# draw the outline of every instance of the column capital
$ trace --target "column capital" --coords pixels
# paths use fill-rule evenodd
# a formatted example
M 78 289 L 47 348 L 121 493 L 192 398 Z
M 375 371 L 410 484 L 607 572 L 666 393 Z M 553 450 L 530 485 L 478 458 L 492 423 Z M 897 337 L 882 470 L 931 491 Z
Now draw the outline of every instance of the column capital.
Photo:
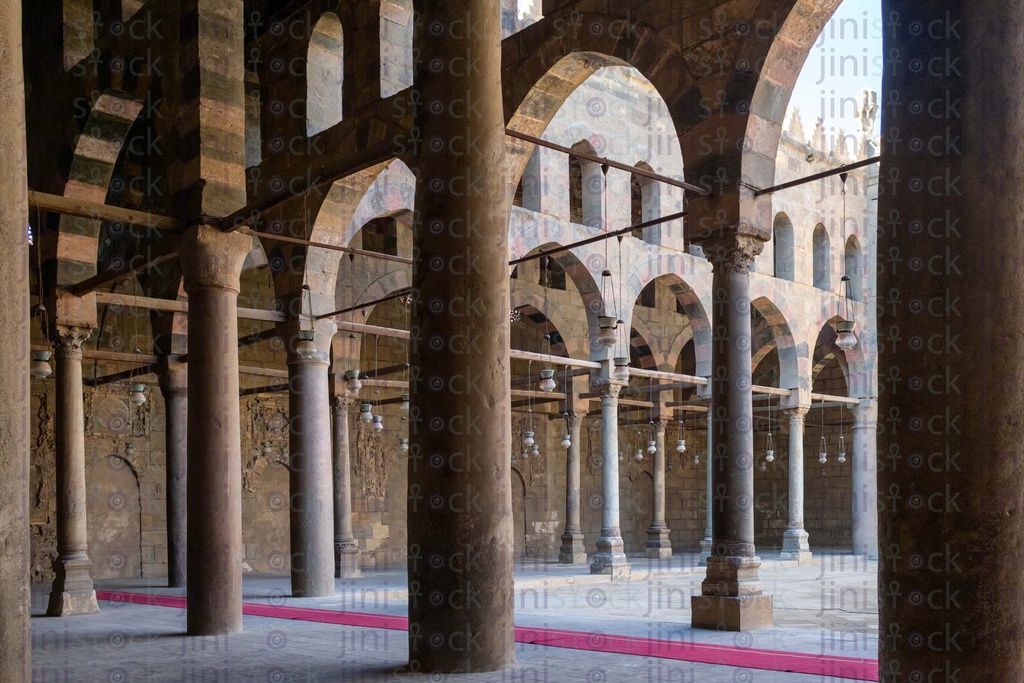
M 57 357 L 82 360 L 83 346 L 92 334 L 92 329 L 88 328 L 58 325 L 56 329 L 55 352 Z
M 851 407 L 854 416 L 855 426 L 859 424 L 862 426 L 877 421 L 878 407 L 876 400 L 869 398 L 862 398 L 859 404 Z
M 566 413 L 566 419 L 567 429 L 571 431 L 582 424 L 582 420 L 588 415 L 588 412 L 584 410 L 573 410 Z
M 342 394 L 334 394 L 331 398 L 331 406 L 335 412 L 347 412 L 353 403 L 357 402 L 357 397 L 346 392 Z
M 628 385 L 628 380 L 611 378 L 602 378 L 594 383 L 594 387 L 600 394 L 602 398 L 618 397 L 620 391 Z
M 186 291 L 190 293 L 196 289 L 225 289 L 238 293 L 240 289 L 240 275 L 246 257 L 253 248 L 253 238 L 238 232 L 225 232 L 215 227 L 204 225 L 193 225 L 184 231 L 178 253 Z
M 188 385 L 187 364 L 170 357 L 163 357 L 158 364 L 158 378 L 160 389 L 164 396 L 186 396 L 188 392 Z
M 796 419 L 803 420 L 806 415 L 809 411 L 810 407 L 809 405 L 800 405 L 796 406 L 782 408 L 782 413 L 791 421 Z
M 735 234 L 726 236 L 711 238 L 701 243 L 706 257 L 712 265 L 715 272 L 722 271 L 730 271 L 742 274 L 748 274 L 756 256 L 762 252 L 765 243 L 760 239 L 751 235 Z

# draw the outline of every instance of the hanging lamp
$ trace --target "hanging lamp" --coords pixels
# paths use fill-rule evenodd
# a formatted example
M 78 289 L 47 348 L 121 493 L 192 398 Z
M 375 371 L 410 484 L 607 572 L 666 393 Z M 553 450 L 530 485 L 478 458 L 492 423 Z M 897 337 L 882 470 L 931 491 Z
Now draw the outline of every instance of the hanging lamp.
M 765 457 L 765 462 L 772 463 L 774 460 L 774 448 L 772 430 L 772 415 L 771 394 L 768 394 L 769 399 L 768 408 L 768 431 L 766 440 Z

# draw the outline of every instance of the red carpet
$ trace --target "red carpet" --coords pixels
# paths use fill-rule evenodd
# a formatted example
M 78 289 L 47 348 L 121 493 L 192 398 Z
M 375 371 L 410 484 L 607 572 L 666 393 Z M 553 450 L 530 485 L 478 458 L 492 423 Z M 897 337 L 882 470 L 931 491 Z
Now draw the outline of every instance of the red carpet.
M 659 658 L 726 666 L 815 675 L 823 677 L 845 678 L 864 681 L 878 681 L 877 660 L 870 659 L 808 654 L 646 638 L 534 627 L 515 627 L 516 642 L 560 648 Z M 269 605 L 260 603 L 243 603 L 243 611 L 245 615 L 401 631 L 408 629 L 407 618 L 375 614 Z M 117 591 L 97 590 L 97 599 L 108 601 L 179 608 L 186 608 L 186 598 Z

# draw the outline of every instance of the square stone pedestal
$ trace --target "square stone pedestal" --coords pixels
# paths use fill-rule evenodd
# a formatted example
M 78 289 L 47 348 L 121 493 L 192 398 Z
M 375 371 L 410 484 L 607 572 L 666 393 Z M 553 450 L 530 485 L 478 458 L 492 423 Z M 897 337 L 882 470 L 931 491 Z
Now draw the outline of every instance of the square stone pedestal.
M 624 553 L 612 554 L 599 552 L 594 557 L 590 566 L 590 573 L 608 575 L 613 580 L 630 577 L 631 572 L 631 568 Z
M 49 598 L 47 616 L 60 617 L 98 613 L 99 609 L 93 584 L 90 574 L 92 564 L 85 552 L 74 552 L 54 559 L 53 567 L 56 575 Z
M 808 533 L 802 529 L 788 529 L 784 532 L 783 539 L 783 547 L 780 553 L 780 560 L 796 561 L 798 564 L 803 565 L 811 563 L 813 556 L 809 549 L 808 540 Z
M 671 543 L 669 539 L 669 529 L 665 528 L 652 528 L 647 531 L 647 538 L 645 546 L 645 556 L 649 559 L 666 559 L 672 557 L 672 552 Z
M 336 545 L 335 558 L 335 578 L 341 579 L 350 578 L 356 578 L 361 576 L 361 572 L 359 568 L 359 554 L 358 547 L 354 546 L 344 546 L 339 549 Z
M 95 589 L 78 591 L 51 591 L 46 616 L 63 617 L 99 613 Z
M 584 543 L 582 534 L 563 534 L 561 537 L 561 545 L 559 550 L 558 563 L 566 565 L 579 565 L 586 564 L 588 558 Z
M 764 595 L 758 573 L 760 559 L 756 557 L 713 556 L 708 559 L 707 575 L 702 585 L 702 595 L 691 597 L 692 628 L 732 631 L 743 631 L 773 626 L 773 598 L 769 595 Z

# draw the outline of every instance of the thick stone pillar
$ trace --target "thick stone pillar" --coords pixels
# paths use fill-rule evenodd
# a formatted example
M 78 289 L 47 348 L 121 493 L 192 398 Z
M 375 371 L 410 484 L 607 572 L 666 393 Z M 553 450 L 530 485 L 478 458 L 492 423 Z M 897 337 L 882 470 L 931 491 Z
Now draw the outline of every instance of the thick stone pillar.
M 297 340 L 288 358 L 290 420 L 289 425 L 290 535 L 292 596 L 297 597 L 324 597 L 334 595 L 334 535 L 332 445 L 328 356 L 311 340 Z
M 242 630 L 242 597 L 241 574 L 242 555 L 240 414 L 238 364 L 237 299 L 242 263 L 252 247 L 252 239 L 237 233 L 225 233 L 209 225 L 190 226 L 183 235 L 179 258 L 189 302 L 187 460 L 189 483 L 187 487 L 187 627 L 189 635 L 224 634 Z
M 333 474 L 334 496 L 334 544 L 335 578 L 353 578 L 360 576 L 359 563 L 359 549 L 353 534 L 349 424 L 349 410 L 354 398 L 347 395 L 336 395 L 333 399 L 333 444 L 334 466 Z
M 559 564 L 586 564 L 587 556 L 580 522 L 581 482 L 581 446 L 580 439 L 582 421 L 587 412 L 579 411 L 569 413 L 567 427 L 571 443 L 567 450 L 566 481 L 566 522 L 559 551 Z
M 613 579 L 630 576 L 630 566 L 624 553 L 624 547 L 620 525 L 618 415 L 618 399 L 620 390 L 628 383 L 625 379 L 604 379 L 600 382 L 602 421 L 601 441 L 602 451 L 602 499 L 603 503 L 601 532 L 596 544 L 597 550 L 591 561 L 591 574 L 609 574 Z M 604 360 L 606 375 L 611 361 Z
M 749 275 L 750 265 L 764 245 L 759 239 L 741 235 L 706 240 L 702 245 L 713 266 L 713 288 L 715 341 L 712 352 L 712 380 L 713 460 L 708 464 L 712 471 L 712 528 L 713 546 L 701 595 L 691 598 L 693 627 L 737 631 L 771 626 L 773 619 L 772 597 L 764 594 L 758 574 L 760 559 L 755 555 L 754 526 L 753 428 Z
M 84 419 L 84 392 L 82 376 L 82 347 L 93 330 L 73 327 L 59 327 L 55 357 L 56 361 L 55 378 L 57 383 L 56 432 L 57 557 L 53 565 L 56 574 L 50 595 L 47 612 L 48 616 L 66 616 L 99 612 L 91 574 L 92 563 L 88 555 L 87 514 L 86 497 Z
M 788 519 L 787 528 L 783 535 L 783 545 L 779 559 L 794 560 L 800 563 L 810 562 L 812 558 L 808 542 L 808 534 L 804 527 L 804 422 L 809 405 L 783 410 L 789 421 L 789 460 Z
M 510 341 L 507 215 L 512 196 L 505 182 L 505 136 L 501 94 L 500 11 L 491 0 L 423 3 L 418 23 L 420 56 L 414 86 L 424 104 L 416 120 L 426 142 L 416 160 L 417 187 L 414 244 L 418 254 L 412 280 L 416 294 L 411 323 L 425 342 L 411 345 L 411 392 L 408 508 L 409 670 L 427 672 L 481 672 L 514 667 L 513 586 L 514 541 L 511 505 L 511 470 L 508 463 L 511 446 Z M 467 103 L 466 108 L 433 105 L 458 101 Z
M 708 414 L 706 434 L 706 452 L 705 463 L 706 473 L 705 528 L 704 537 L 700 543 L 701 551 L 698 562 L 699 566 L 707 566 L 707 561 L 711 554 L 713 543 L 712 536 L 713 498 L 712 493 L 713 487 L 712 476 L 713 478 L 712 437 L 713 423 L 709 410 Z
M 6 94 L 0 105 L 0 143 L 5 152 L 0 158 L 0 177 L 5 178 L 0 190 L 0 239 L 4 246 L 0 259 L 0 281 L 6 284 L 0 307 L 0 454 L 0 536 L 4 549 L 0 558 L 0 681 L 31 681 L 30 598 L 29 472 L 30 468 L 30 382 L 29 252 L 26 230 L 28 223 L 25 110 L 22 42 L 21 1 L 1 0 L 0 5 L 0 51 L 4 56 L 0 69 L 0 88 Z
M 853 554 L 875 559 L 878 557 L 878 512 L 877 489 L 877 403 L 870 399 L 862 399 L 861 403 L 853 409 L 854 421 L 852 432 L 852 450 L 853 522 Z
M 188 397 L 187 365 L 168 360 L 160 375 L 160 386 L 165 406 L 166 496 L 168 587 L 185 587 L 187 578 L 187 443 Z
M 1024 667 L 1024 583 L 1020 574 L 1024 563 L 1024 392 L 1024 285 L 1021 188 L 1024 181 L 1024 124 L 1019 97 L 1024 88 L 1024 32 L 1019 29 L 1024 2 L 950 0 L 942 4 L 883 0 L 887 44 L 881 101 L 885 104 L 879 207 L 879 331 L 879 416 L 883 419 L 879 463 L 879 681 L 1019 681 Z
M 646 557 L 652 559 L 663 559 L 672 557 L 672 550 L 669 535 L 670 531 L 666 522 L 666 501 L 665 464 L 666 460 L 665 445 L 665 436 L 667 421 L 659 418 L 655 423 L 655 433 L 656 451 L 653 458 L 653 514 L 652 523 L 647 533 L 646 550 Z

